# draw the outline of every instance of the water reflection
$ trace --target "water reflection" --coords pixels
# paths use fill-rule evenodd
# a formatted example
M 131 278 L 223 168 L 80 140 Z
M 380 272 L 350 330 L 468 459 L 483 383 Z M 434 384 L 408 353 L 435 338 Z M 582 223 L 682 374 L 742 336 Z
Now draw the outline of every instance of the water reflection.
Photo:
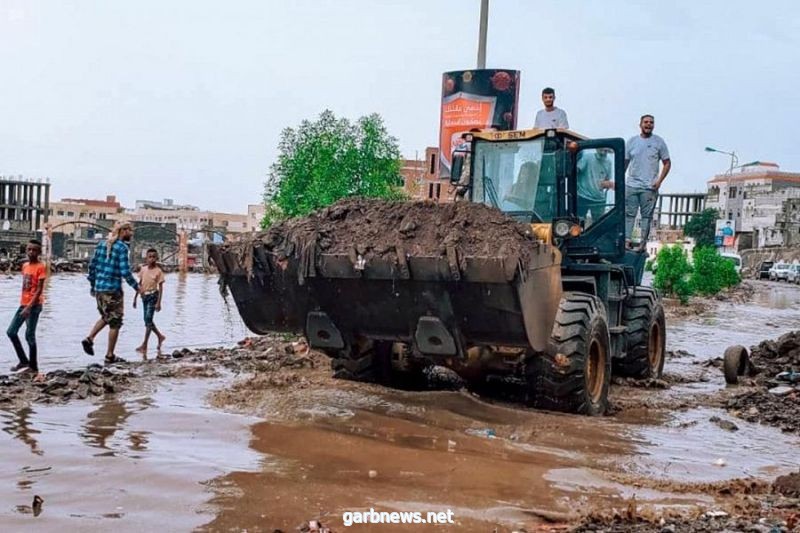
M 114 455 L 110 443 L 117 432 L 124 429 L 127 421 L 134 413 L 144 410 L 153 405 L 153 401 L 148 398 L 129 402 L 123 402 L 116 398 L 110 398 L 101 402 L 98 408 L 88 414 L 80 435 L 83 440 L 88 446 L 105 450 L 112 451 L 101 455 Z M 129 431 L 126 436 L 129 443 L 129 449 L 136 451 L 143 451 L 147 449 L 149 431 Z
M 38 441 L 35 436 L 42 433 L 31 425 L 31 419 L 35 412 L 31 407 L 25 407 L 17 410 L 2 412 L 3 422 L 2 430 L 6 433 L 26 444 L 30 449 L 31 453 L 41 456 L 44 452 L 39 447 Z

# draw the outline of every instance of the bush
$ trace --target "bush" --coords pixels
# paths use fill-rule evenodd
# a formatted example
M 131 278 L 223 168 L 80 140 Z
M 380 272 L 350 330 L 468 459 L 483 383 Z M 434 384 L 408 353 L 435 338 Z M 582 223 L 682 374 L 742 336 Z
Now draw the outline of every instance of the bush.
M 690 283 L 693 293 L 698 293 L 704 295 L 713 295 L 718 293 L 723 289 L 738 284 L 741 280 L 736 270 L 733 262 L 722 257 L 713 246 L 702 246 L 695 248 L 693 255 L 694 266 L 690 279 Z
M 668 246 L 661 249 L 656 258 L 656 262 L 658 266 L 654 279 L 653 286 L 667 296 L 676 297 L 680 299 L 681 303 L 687 303 L 692 293 L 692 288 L 689 282 L 689 277 L 692 269 L 690 265 L 686 254 L 681 246 Z

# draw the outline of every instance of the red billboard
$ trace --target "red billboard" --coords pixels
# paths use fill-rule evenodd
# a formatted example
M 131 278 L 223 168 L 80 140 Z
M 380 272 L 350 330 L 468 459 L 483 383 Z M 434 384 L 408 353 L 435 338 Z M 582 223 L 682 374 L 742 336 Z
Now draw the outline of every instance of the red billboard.
M 449 177 L 452 152 L 462 143 L 461 135 L 474 129 L 503 131 L 516 129 L 520 71 L 502 69 L 473 70 L 448 72 L 443 74 L 439 148 L 440 160 L 440 179 Z

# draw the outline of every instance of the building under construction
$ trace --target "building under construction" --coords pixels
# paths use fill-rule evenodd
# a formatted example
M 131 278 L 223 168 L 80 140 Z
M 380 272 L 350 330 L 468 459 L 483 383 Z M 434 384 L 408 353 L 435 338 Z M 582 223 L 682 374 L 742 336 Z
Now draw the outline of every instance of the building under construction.
M 34 179 L 26 179 L 21 176 L 0 176 L 0 256 L 15 256 L 28 240 L 36 237 L 37 232 L 42 231 L 48 221 L 50 186 L 49 180 Z

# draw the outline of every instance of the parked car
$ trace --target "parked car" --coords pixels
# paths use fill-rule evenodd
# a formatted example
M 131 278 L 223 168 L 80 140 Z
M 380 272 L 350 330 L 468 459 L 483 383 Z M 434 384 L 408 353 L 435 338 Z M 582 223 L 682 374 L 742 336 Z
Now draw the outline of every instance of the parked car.
M 763 261 L 760 265 L 757 274 L 757 279 L 769 279 L 769 270 L 773 267 L 774 263 L 773 261 Z
M 786 280 L 790 283 L 800 284 L 800 264 L 790 264 L 790 269 Z
M 787 280 L 791 267 L 792 266 L 786 263 L 778 263 L 772 267 L 769 271 L 769 279 L 774 281 Z
M 733 253 L 726 252 L 719 255 L 724 258 L 731 260 L 734 264 L 737 273 L 741 274 L 742 266 L 742 259 L 740 255 Z

